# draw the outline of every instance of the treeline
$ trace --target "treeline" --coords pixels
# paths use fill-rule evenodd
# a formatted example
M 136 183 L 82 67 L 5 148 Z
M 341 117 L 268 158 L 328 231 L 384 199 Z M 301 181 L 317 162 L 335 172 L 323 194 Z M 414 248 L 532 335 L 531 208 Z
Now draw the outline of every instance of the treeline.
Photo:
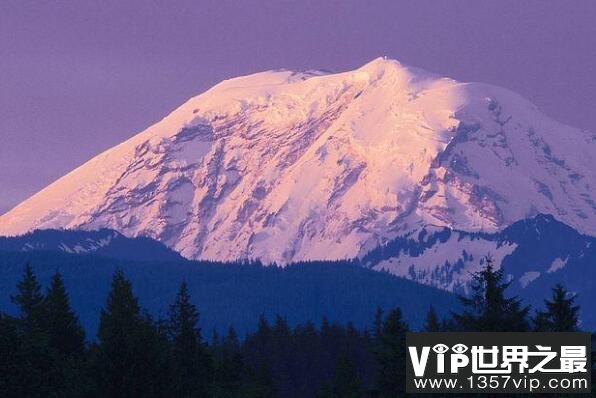
M 17 317 L 0 313 L 0 397 L 319 397 L 323 398 L 392 397 L 405 395 L 405 333 L 409 330 L 398 307 L 384 315 L 379 309 L 369 330 L 358 330 L 352 326 L 332 324 L 325 320 L 317 327 L 311 322 L 291 328 L 282 316 L 270 321 L 261 317 L 256 331 L 240 339 L 232 327 L 224 336 L 214 334 L 207 340 L 198 326 L 199 312 L 193 304 L 186 284 L 182 283 L 165 319 L 154 319 L 140 307 L 130 282 L 121 271 L 115 272 L 106 302 L 99 314 L 100 322 L 96 338 L 88 340 L 69 302 L 69 298 L 60 274 L 56 273 L 47 289 L 43 290 L 31 267 L 27 265 L 12 300 L 19 310 Z M 488 260 L 483 270 L 474 275 L 470 295 L 460 298 L 464 308 L 447 319 L 440 319 L 431 307 L 423 330 L 430 331 L 578 331 L 578 306 L 562 285 L 556 286 L 542 311 L 533 312 L 516 297 L 507 297 L 503 274 Z

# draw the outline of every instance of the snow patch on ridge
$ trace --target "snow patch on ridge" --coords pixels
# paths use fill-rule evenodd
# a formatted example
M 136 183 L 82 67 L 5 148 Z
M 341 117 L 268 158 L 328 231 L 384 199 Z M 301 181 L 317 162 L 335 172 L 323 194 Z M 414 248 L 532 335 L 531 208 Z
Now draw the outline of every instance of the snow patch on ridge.
M 561 269 L 564 268 L 567 262 L 567 259 L 564 259 L 558 258 L 554 260 L 550 266 L 547 271 L 547 273 L 552 273 Z
M 481 270 L 483 266 L 483 258 L 489 253 L 493 259 L 495 264 L 499 266 L 504 258 L 515 250 L 517 245 L 513 243 L 501 243 L 495 241 L 473 238 L 469 236 L 462 236 L 454 231 L 446 242 L 437 242 L 417 256 L 404 253 L 382 261 L 374 265 L 373 269 L 380 271 L 386 271 L 396 275 L 451 291 L 465 290 L 473 273 Z
M 536 271 L 529 271 L 525 273 L 519 278 L 519 282 L 522 287 L 522 288 L 526 288 L 531 282 L 535 280 L 540 276 L 540 272 Z

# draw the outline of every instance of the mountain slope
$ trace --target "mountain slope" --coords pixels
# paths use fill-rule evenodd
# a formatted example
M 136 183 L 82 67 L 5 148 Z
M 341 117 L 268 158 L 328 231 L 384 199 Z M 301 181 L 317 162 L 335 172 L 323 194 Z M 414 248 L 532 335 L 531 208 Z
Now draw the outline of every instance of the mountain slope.
M 544 298 L 550 297 L 552 287 L 561 282 L 571 292 L 578 295 L 578 302 L 583 309 L 581 316 L 582 324 L 592 330 L 596 324 L 596 313 L 591 309 L 596 298 L 594 283 L 596 279 L 596 238 L 581 234 L 549 215 L 538 215 L 532 218 L 519 221 L 501 231 L 492 233 L 467 232 L 441 228 L 424 228 L 419 232 L 399 237 L 371 251 L 362 258 L 361 263 L 364 267 L 386 272 L 450 291 L 466 292 L 472 274 L 481 269 L 484 257 L 488 254 L 492 256 L 495 264 L 503 269 L 506 277 L 511 283 L 508 293 L 519 295 L 535 308 L 542 308 Z
M 356 70 L 342 73 L 271 71 L 225 81 L 189 101 L 154 126 L 99 155 L 0 217 L 0 234 L 20 234 L 36 228 L 113 228 L 128 236 L 144 235 L 157 239 L 187 257 L 223 260 L 254 258 L 282 263 L 307 259 L 332 259 L 358 256 L 399 235 L 430 225 L 445 226 L 464 231 L 495 231 L 538 213 L 551 214 L 583 233 L 596 234 L 596 204 L 593 200 L 596 172 L 592 165 L 596 152 L 596 135 L 561 125 L 543 115 L 529 102 L 509 91 L 484 84 L 463 84 L 380 58 Z
M 365 267 L 387 272 L 448 290 L 459 290 L 464 288 L 470 279 L 471 274 L 481 269 L 484 256 L 490 255 L 496 265 L 504 268 L 508 276 L 513 280 L 512 288 L 520 291 L 550 274 L 556 279 L 548 279 L 554 283 L 543 287 L 547 290 L 540 295 L 545 296 L 555 282 L 574 281 L 568 288 L 575 289 L 574 285 L 586 278 L 590 281 L 596 280 L 596 266 L 591 270 L 585 270 L 585 264 L 596 263 L 596 238 L 581 234 L 550 216 L 541 214 L 532 218 L 518 221 L 501 231 L 491 233 L 458 231 L 447 228 L 426 227 L 416 233 L 400 236 L 362 256 L 361 264 Z

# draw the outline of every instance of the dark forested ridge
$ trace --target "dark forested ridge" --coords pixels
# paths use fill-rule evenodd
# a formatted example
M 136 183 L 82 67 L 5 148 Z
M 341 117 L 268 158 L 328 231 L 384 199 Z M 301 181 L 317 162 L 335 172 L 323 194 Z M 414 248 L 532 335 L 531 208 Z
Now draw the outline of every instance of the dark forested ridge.
M 0 237 L 0 251 L 51 251 L 76 254 L 92 254 L 132 261 L 171 261 L 185 261 L 181 255 L 157 241 L 144 237 L 128 238 L 116 231 L 108 229 L 101 229 L 93 231 L 56 229 L 48 229 L 46 230 L 36 230 L 20 236 L 8 237 Z
M 70 306 L 70 297 L 60 273 L 54 273 L 47 287 L 42 287 L 32 266 L 21 267 L 20 276 L 10 300 L 18 308 L 13 317 L 0 313 L 0 397 L 303 397 L 397 397 L 405 395 L 405 333 L 413 329 L 404 319 L 401 309 L 376 310 L 369 325 L 359 328 L 350 323 L 341 325 L 324 318 L 318 327 L 309 321 L 291 327 L 282 315 L 269 320 L 264 316 L 257 317 L 257 329 L 241 337 L 232 326 L 224 333 L 214 333 L 209 340 L 205 338 L 206 331 L 198 327 L 201 311 L 195 304 L 186 281 L 180 283 L 165 313 L 157 318 L 145 312 L 135 292 L 135 287 L 121 269 L 114 270 L 102 306 L 95 311 L 99 321 L 96 338 L 86 337 L 77 315 Z M 535 311 L 516 297 L 509 295 L 502 270 L 496 270 L 488 260 L 482 271 L 474 275 L 471 295 L 458 297 L 462 307 L 444 318 L 429 306 L 422 331 L 579 331 L 575 297 L 560 285 L 555 286 L 542 311 Z
M 194 303 L 201 308 L 201 327 L 210 332 L 215 328 L 222 333 L 233 325 L 241 336 L 256 328 L 258 318 L 262 313 L 271 321 L 278 314 L 284 316 L 291 326 L 308 321 L 320 325 L 325 315 L 332 322 L 345 324 L 349 321 L 359 328 L 369 324 L 377 307 L 387 310 L 398 306 L 402 308 L 406 320 L 415 327 L 422 325 L 426 311 L 432 304 L 442 315 L 457 306 L 457 299 L 453 294 L 387 274 L 365 269 L 349 261 L 301 263 L 284 268 L 264 267 L 257 263 L 219 263 L 182 261 L 178 262 L 135 262 L 89 254 L 77 254 L 43 251 L 0 252 L 0 291 L 7 293 L 0 296 L 0 309 L 15 314 L 16 306 L 8 300 L 21 276 L 23 264 L 30 262 L 43 285 L 47 285 L 55 272 L 60 270 L 70 294 L 73 306 L 79 315 L 84 328 L 93 336 L 98 326 L 97 310 L 104 302 L 114 270 L 121 268 L 133 283 L 141 304 L 154 316 L 162 316 L 168 311 L 167 304 L 173 300 L 181 280 L 186 280 Z
M 350 320 L 359 327 L 370 321 L 370 313 L 378 305 L 385 309 L 400 305 L 406 318 L 414 327 L 422 323 L 422 314 L 429 304 L 434 304 L 438 312 L 452 309 L 455 296 L 384 274 L 377 274 L 357 268 L 369 268 L 387 259 L 407 256 L 409 263 L 426 262 L 424 256 L 446 244 L 456 251 L 461 240 L 479 241 L 480 247 L 490 241 L 490 248 L 513 244 L 514 250 L 502 259 L 501 267 L 512 282 L 509 289 L 537 308 L 543 306 L 542 299 L 556 283 L 564 283 L 570 291 L 578 292 L 578 303 L 583 309 L 579 319 L 586 329 L 596 330 L 596 311 L 591 310 L 596 294 L 594 287 L 596 276 L 596 238 L 583 235 L 549 215 L 539 215 L 519 221 L 499 232 L 491 233 L 475 233 L 444 229 L 423 230 L 418 234 L 399 237 L 373 250 L 359 260 L 297 264 L 282 271 L 276 267 L 260 269 L 258 262 L 227 264 L 187 260 L 158 242 L 147 238 L 127 238 L 115 231 L 103 229 L 96 231 L 41 230 L 17 237 L 0 237 L 0 252 L 8 252 L 0 260 L 0 288 L 12 289 L 23 263 L 30 260 L 42 280 L 47 282 L 55 270 L 61 270 L 73 297 L 73 304 L 79 313 L 85 327 L 94 332 L 98 320 L 88 309 L 98 307 L 107 289 L 111 274 L 117 266 L 123 267 L 135 285 L 141 300 L 153 315 L 165 312 L 164 303 L 169 302 L 182 278 L 188 278 L 190 292 L 202 308 L 204 327 L 209 329 L 234 324 L 241 334 L 256 326 L 255 317 L 263 312 L 271 318 L 278 312 L 287 316 L 290 324 L 312 320 L 319 325 L 324 314 L 334 321 L 343 322 Z M 474 254 L 461 250 L 459 261 L 439 259 L 436 270 L 439 278 L 452 278 L 450 273 L 464 270 L 477 263 L 485 251 Z M 0 309 L 15 310 L 8 301 L 0 297 Z M 409 275 L 417 282 L 416 275 Z

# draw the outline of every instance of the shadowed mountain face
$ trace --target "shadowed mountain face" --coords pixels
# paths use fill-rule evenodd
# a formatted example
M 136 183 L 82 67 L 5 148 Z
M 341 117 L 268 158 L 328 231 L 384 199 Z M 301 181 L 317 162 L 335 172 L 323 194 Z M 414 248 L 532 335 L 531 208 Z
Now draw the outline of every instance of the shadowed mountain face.
M 148 235 L 187 257 L 228 261 L 249 257 L 282 264 L 308 259 L 339 259 L 360 256 L 404 233 L 416 234 L 435 226 L 470 232 L 502 230 L 514 222 L 540 213 L 551 214 L 582 233 L 596 234 L 596 206 L 594 202 L 596 138 L 593 134 L 561 125 L 540 113 L 535 107 L 514 93 L 484 84 L 463 84 L 380 58 L 356 70 L 342 73 L 271 71 L 225 81 L 189 101 L 152 127 L 96 157 L 0 217 L 0 234 L 19 234 L 38 228 L 114 229 L 129 237 Z
M 549 215 L 538 215 L 532 218 L 519 221 L 499 232 L 491 233 L 466 232 L 442 228 L 426 228 L 414 234 L 399 237 L 373 250 L 362 258 L 361 265 L 380 271 L 386 271 L 418 282 L 465 294 L 472 273 L 481 270 L 484 256 L 490 255 L 498 266 L 504 268 L 506 277 L 511 281 L 510 294 L 518 294 L 535 307 L 542 307 L 544 298 L 550 296 L 550 289 L 557 283 L 562 283 L 572 292 L 578 295 L 578 301 L 583 309 L 582 324 L 590 330 L 596 328 L 596 315 L 592 309 L 596 296 L 594 288 L 596 277 L 596 238 L 580 233 Z

